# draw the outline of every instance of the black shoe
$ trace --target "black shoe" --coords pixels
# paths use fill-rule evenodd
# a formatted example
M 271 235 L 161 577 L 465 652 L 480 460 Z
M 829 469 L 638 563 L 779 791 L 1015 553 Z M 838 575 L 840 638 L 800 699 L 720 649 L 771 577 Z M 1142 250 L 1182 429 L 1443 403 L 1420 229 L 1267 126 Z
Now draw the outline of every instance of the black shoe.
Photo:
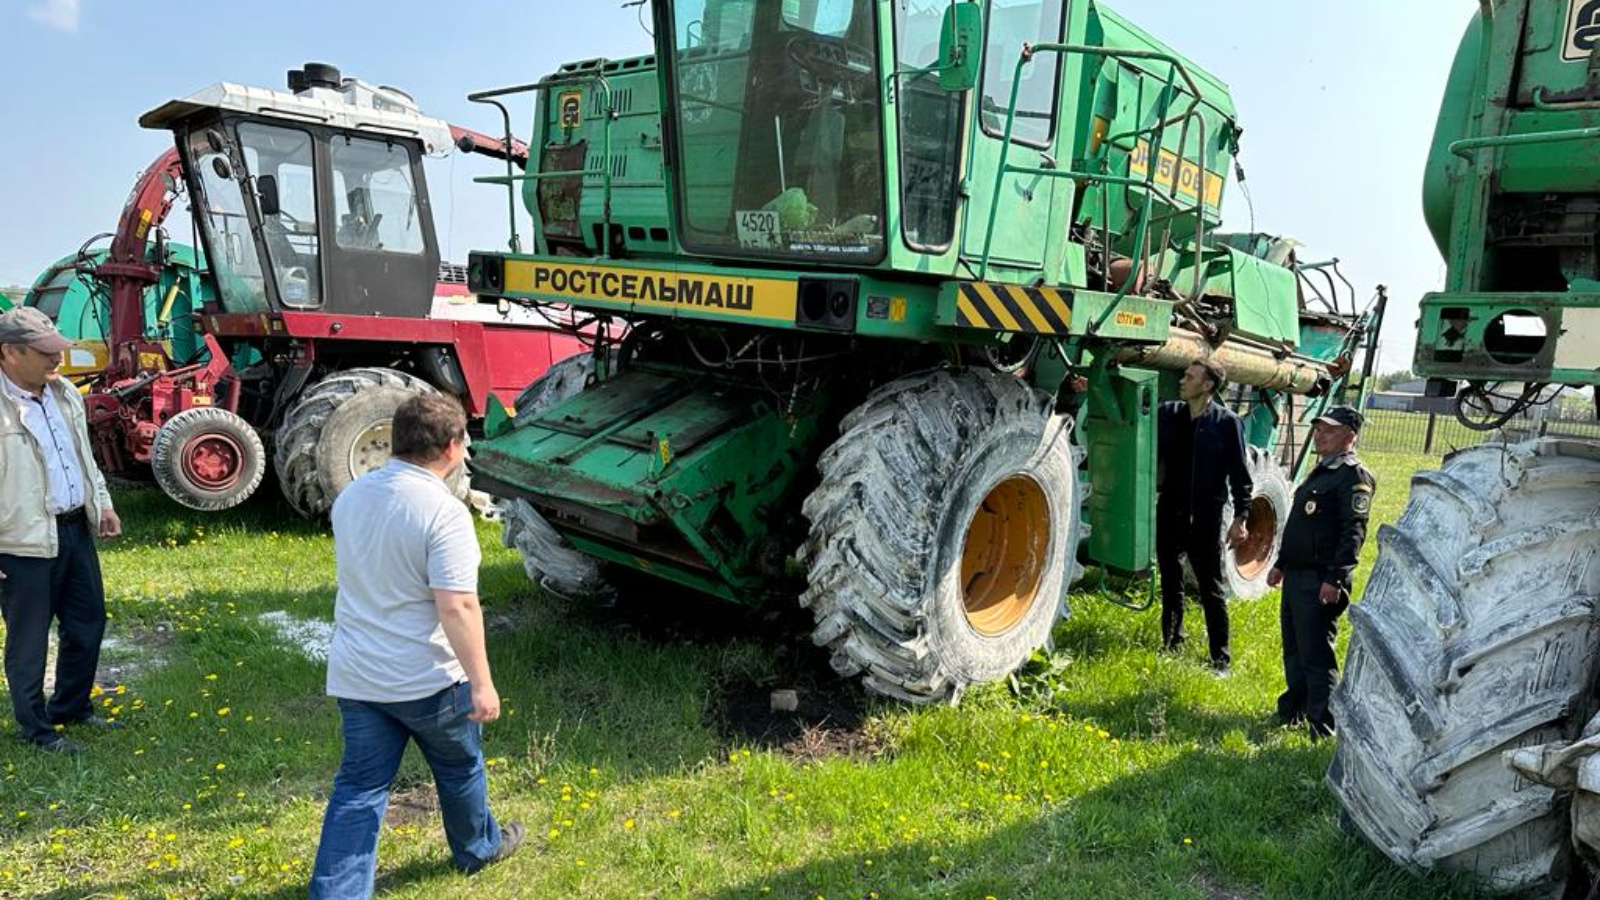
M 1232 670 L 1230 665 L 1224 662 L 1222 663 L 1214 662 L 1210 664 L 1211 673 L 1215 679 L 1229 679 L 1232 675 Z
M 33 742 L 36 747 L 45 752 L 54 754 L 70 756 L 79 754 L 82 750 L 81 744 L 56 734 L 56 736 Z
M 83 718 L 67 721 L 61 724 L 71 727 L 80 727 L 106 731 L 122 730 L 125 726 L 123 722 L 105 718 L 95 714 L 91 714 Z
M 1312 742 L 1317 742 L 1325 738 L 1333 738 L 1336 734 L 1336 729 L 1333 723 L 1329 722 L 1311 722 L 1308 727 L 1309 735 Z
M 525 826 L 519 822 L 505 823 L 501 828 L 501 842 L 495 852 L 480 865 L 468 871 L 468 874 L 473 874 L 489 866 L 503 861 L 515 854 L 522 844 L 526 836 Z

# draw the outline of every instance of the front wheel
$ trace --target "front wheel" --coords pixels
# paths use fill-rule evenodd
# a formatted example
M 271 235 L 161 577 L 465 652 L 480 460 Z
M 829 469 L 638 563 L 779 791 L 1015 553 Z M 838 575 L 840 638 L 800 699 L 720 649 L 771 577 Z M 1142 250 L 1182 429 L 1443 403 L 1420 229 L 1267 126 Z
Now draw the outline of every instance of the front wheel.
M 815 616 L 814 642 L 831 650 L 833 669 L 845 676 L 860 675 L 868 689 L 911 702 L 955 701 L 968 686 L 1003 678 L 1048 641 L 1073 574 L 1080 527 L 1078 483 L 1070 420 L 1052 415 L 1050 399 L 1016 378 L 983 370 L 958 373 L 940 371 L 903 378 L 879 389 L 841 422 L 841 436 L 819 460 L 821 482 L 803 505 L 812 530 L 801 552 L 810 584 L 800 600 Z
M 201 511 L 220 511 L 239 505 L 251 496 L 261 482 L 266 468 L 266 454 L 260 438 L 248 422 L 228 410 L 209 407 L 196 407 L 179 412 L 160 427 L 152 445 L 151 466 L 155 480 L 167 495 L 185 507 Z

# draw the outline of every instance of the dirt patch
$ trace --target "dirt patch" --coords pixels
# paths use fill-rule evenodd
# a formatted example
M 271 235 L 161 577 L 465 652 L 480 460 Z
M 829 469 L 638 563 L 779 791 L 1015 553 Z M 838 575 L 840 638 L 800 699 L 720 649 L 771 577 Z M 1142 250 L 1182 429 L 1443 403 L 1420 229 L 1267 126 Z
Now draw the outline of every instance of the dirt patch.
M 721 696 L 712 713 L 714 726 L 731 746 L 754 747 L 770 750 L 803 762 L 841 756 L 867 759 L 880 757 L 888 750 L 886 740 L 868 730 L 867 698 L 861 689 L 838 678 L 819 686 L 808 679 L 806 686 L 785 688 L 776 683 L 729 682 L 723 685 Z M 774 691 L 793 691 L 796 709 L 774 709 Z
M 104 638 L 95 681 L 103 690 L 110 691 L 120 685 L 136 683 L 144 673 L 165 664 L 173 639 L 171 633 L 163 629 L 143 629 L 131 630 L 119 627 Z M 53 631 L 49 641 L 45 671 L 44 692 L 48 697 L 54 690 L 56 663 L 58 647 L 56 638 Z
M 439 807 L 436 788 L 432 783 L 425 783 L 395 789 L 391 794 L 384 822 L 392 828 L 410 825 L 427 825 L 439 820 Z

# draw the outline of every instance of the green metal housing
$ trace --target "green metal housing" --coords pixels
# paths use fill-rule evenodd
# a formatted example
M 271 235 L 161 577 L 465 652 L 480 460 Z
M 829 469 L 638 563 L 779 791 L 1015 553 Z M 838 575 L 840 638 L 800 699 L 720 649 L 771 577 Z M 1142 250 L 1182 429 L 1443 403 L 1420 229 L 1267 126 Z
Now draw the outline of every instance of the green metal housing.
M 1579 12 L 1580 0 L 1545 3 L 1501 2 L 1479 11 L 1468 25 L 1447 84 L 1424 186 L 1424 211 L 1449 269 L 1444 290 L 1423 297 L 1414 370 L 1431 379 L 1435 393 L 1459 393 L 1464 418 L 1490 428 L 1535 400 L 1544 385 L 1600 385 L 1600 263 L 1594 234 L 1600 229 L 1600 79 Z
M 1288 241 L 1219 232 L 1223 191 L 1242 133 L 1226 85 L 1098 2 L 961 3 L 919 12 L 906 4 L 657 0 L 654 57 L 571 64 L 535 84 L 472 95 L 492 104 L 519 93 L 535 98 L 529 174 L 479 180 L 516 190 L 536 223 L 532 252 L 521 252 L 513 216 L 512 252 L 473 252 L 468 283 L 485 303 L 571 306 L 593 315 L 592 334 L 631 325 L 616 369 L 598 355 L 597 384 L 577 396 L 502 427 L 474 446 L 474 482 L 494 493 L 528 499 L 580 551 L 738 601 L 792 592 L 785 562 L 805 535 L 799 507 L 840 419 L 882 383 L 931 366 L 978 366 L 1019 372 L 1077 416 L 1092 492 L 1088 557 L 1112 570 L 1148 571 L 1154 543 L 1154 408 L 1181 329 L 1204 328 L 1261 366 L 1250 434 L 1270 446 L 1287 415 L 1306 421 L 1347 386 L 1328 362 L 1358 350 L 1376 331 L 1352 309 L 1307 315 L 1311 289 Z M 983 24 L 981 76 L 975 90 L 945 91 L 939 54 L 952 20 Z M 1090 383 L 1081 405 L 1062 384 L 1077 376 Z M 1317 400 L 1291 408 L 1285 398 L 1311 391 Z

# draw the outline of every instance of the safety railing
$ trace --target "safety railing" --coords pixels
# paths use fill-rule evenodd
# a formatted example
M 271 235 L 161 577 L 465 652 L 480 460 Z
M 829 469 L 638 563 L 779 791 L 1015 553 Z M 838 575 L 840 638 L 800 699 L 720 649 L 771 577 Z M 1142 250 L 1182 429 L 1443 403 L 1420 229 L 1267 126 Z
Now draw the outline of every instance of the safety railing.
M 1157 198 L 1174 211 L 1168 219 L 1169 236 L 1172 220 L 1185 214 L 1194 214 L 1196 253 L 1203 249 L 1208 178 L 1212 177 L 1200 153 L 1197 168 L 1196 203 L 1188 208 L 1175 195 L 1181 184 L 1191 126 L 1198 130 L 1198 145 L 1203 152 L 1206 145 L 1206 123 L 1199 110 L 1203 101 L 1199 87 L 1181 60 L 1170 54 L 1157 51 L 1056 43 L 1025 45 L 1014 70 L 1000 154 L 978 270 L 978 281 L 987 277 L 1000 199 L 1007 176 L 1021 175 L 1072 180 L 1097 186 L 1101 192 L 1102 224 L 1102 250 L 1108 257 L 1106 268 L 1109 281 L 1109 256 L 1112 244 L 1109 216 L 1111 187 L 1118 186 L 1140 189 L 1144 195 L 1134 227 L 1134 245 L 1131 257 L 1138 265 L 1119 287 L 1114 298 L 1089 331 L 1095 334 L 1115 313 L 1137 279 L 1136 273 L 1148 265 L 1150 254 L 1149 232 Z M 1140 59 L 1167 63 L 1168 69 L 1162 96 L 1171 98 L 1181 77 L 1189 99 L 1182 111 L 1169 115 L 1163 110 L 1155 123 L 1107 137 L 1086 164 L 1098 169 L 1093 171 L 1010 164 L 1009 159 L 1023 70 L 1039 53 L 1053 53 L 1065 58 L 1074 54 L 1109 59 Z M 1110 174 L 1106 169 L 1110 148 L 1122 141 L 1147 139 L 1149 156 L 1144 178 Z M 1158 182 L 1166 133 L 1173 126 L 1181 126 L 1172 181 L 1174 192 L 1169 194 Z M 1197 295 L 1203 282 L 1204 268 L 1197 254 L 1192 295 Z
M 1477 151 L 1486 149 L 1515 147 L 1596 139 L 1600 137 L 1600 127 L 1585 128 L 1507 135 L 1498 135 L 1458 140 L 1449 145 L 1449 151 L 1453 154 L 1469 160 Z
M 506 146 L 511 146 L 513 131 L 510 112 L 500 98 L 521 94 L 535 94 L 560 89 L 593 87 L 601 103 L 602 127 L 602 152 L 599 166 L 543 172 L 526 172 L 518 176 L 510 159 L 506 161 L 507 175 L 476 177 L 474 183 L 504 185 L 508 191 L 509 247 L 514 254 L 522 252 L 517 226 L 517 183 L 552 179 L 600 177 L 602 182 L 602 226 L 601 255 L 609 258 L 611 244 L 612 186 L 611 153 L 613 124 L 617 118 L 611 88 L 604 74 L 602 61 L 592 70 L 561 74 L 533 83 L 468 94 L 468 101 L 494 106 L 500 111 L 504 127 Z M 535 219 L 534 234 L 536 245 L 543 228 L 537 203 L 530 212 Z M 533 166 L 537 148 L 529 147 L 529 164 Z

